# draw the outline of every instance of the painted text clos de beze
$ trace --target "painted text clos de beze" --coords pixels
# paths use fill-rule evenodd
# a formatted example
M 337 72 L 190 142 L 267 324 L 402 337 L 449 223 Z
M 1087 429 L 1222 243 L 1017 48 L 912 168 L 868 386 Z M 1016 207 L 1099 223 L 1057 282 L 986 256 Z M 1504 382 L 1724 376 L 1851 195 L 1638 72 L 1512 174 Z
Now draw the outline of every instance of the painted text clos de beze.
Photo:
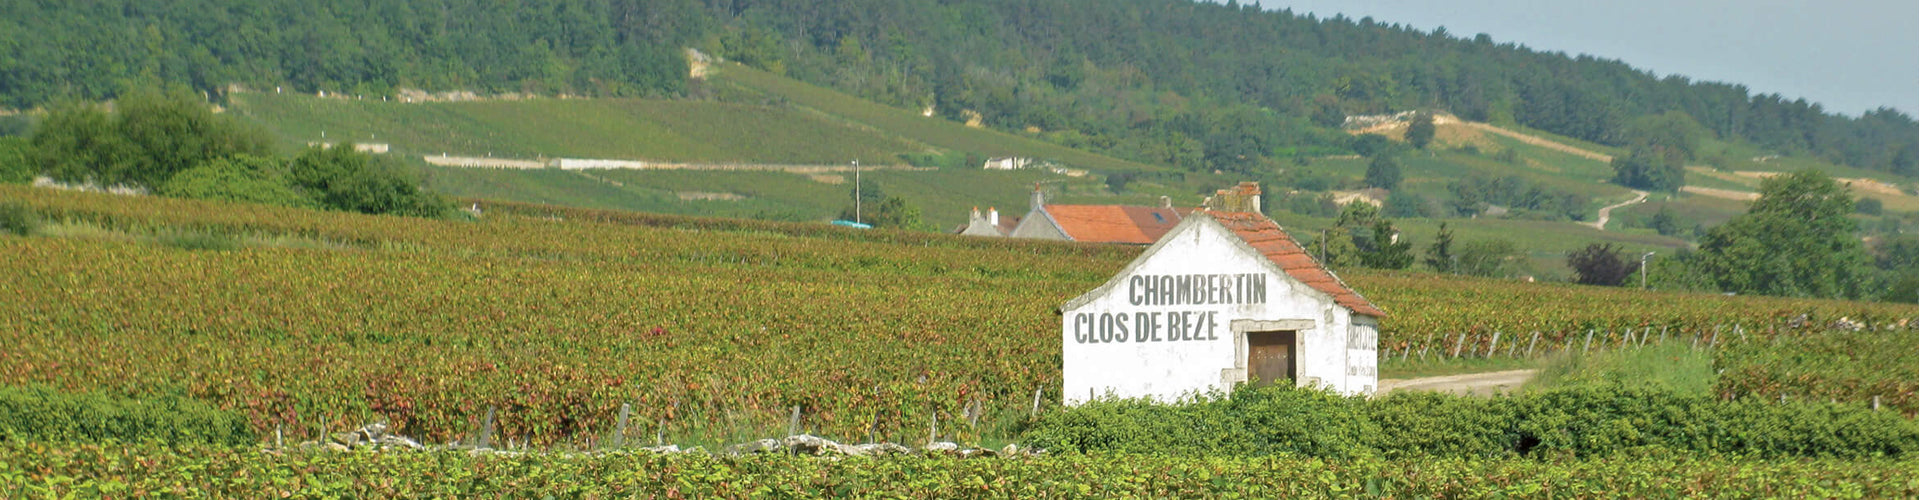
M 1077 313 L 1072 321 L 1076 343 L 1101 343 L 1197 341 L 1218 339 L 1217 311 L 1188 310 L 1133 312 Z M 1266 303 L 1266 274 L 1262 273 L 1234 274 L 1140 275 L 1130 277 L 1127 282 L 1127 296 L 1131 306 L 1148 306 L 1252 305 Z

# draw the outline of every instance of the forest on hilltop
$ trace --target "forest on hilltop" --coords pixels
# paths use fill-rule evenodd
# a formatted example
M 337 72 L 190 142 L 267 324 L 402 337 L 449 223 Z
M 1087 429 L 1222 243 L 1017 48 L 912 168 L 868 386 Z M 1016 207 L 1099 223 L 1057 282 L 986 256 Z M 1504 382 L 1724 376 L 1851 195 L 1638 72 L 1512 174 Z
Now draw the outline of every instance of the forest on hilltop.
M 702 96 L 706 91 L 687 77 L 685 47 L 700 48 L 737 62 L 837 88 L 887 104 L 918 109 L 931 105 L 941 116 L 1032 134 L 1057 143 L 1141 161 L 1198 169 L 1253 172 L 1294 157 L 1348 151 L 1351 141 L 1336 129 L 1347 115 L 1441 108 L 1470 120 L 1516 124 L 1605 145 L 1633 146 L 1635 120 L 1677 111 L 1706 133 L 1773 151 L 1914 177 L 1920 124 L 1889 107 L 1849 117 L 1801 99 L 1754 93 L 1743 85 L 1658 76 L 1620 61 L 1539 51 L 1480 34 L 1469 37 L 1347 17 L 1318 18 L 1246 6 L 1174 0 L 626 0 L 487 2 L 471 0 L 405 0 L 389 2 L 195 0 L 159 3 L 113 0 L 94 2 L 7 2 L 0 15 L 0 104 L 30 108 L 63 99 L 110 99 L 136 81 L 185 83 L 215 96 L 229 84 L 366 95 L 390 95 L 400 88 L 604 96 Z M 1712 162 L 1727 152 L 1701 151 L 1692 159 Z

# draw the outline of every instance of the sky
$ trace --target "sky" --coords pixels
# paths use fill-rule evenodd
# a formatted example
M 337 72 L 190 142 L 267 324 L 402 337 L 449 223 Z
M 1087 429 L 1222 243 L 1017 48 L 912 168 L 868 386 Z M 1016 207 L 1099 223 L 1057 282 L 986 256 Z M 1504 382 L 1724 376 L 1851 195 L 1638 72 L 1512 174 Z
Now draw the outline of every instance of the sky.
M 1498 43 L 1514 42 L 1539 51 L 1559 51 L 1618 60 L 1661 76 L 1679 74 L 1697 81 L 1718 81 L 1745 85 L 1755 94 L 1777 93 L 1790 100 L 1801 98 L 1821 104 L 1827 111 L 1853 116 L 1880 107 L 1891 107 L 1914 117 L 1920 106 L 1920 0 L 1849 0 L 1827 1 L 1789 0 L 1629 0 L 1595 1 L 1539 0 L 1259 0 L 1267 10 L 1291 8 L 1295 14 L 1328 17 L 1338 13 L 1354 19 L 1371 16 L 1378 22 L 1406 24 L 1425 31 L 1443 25 L 1453 36 L 1466 39 L 1485 32 Z

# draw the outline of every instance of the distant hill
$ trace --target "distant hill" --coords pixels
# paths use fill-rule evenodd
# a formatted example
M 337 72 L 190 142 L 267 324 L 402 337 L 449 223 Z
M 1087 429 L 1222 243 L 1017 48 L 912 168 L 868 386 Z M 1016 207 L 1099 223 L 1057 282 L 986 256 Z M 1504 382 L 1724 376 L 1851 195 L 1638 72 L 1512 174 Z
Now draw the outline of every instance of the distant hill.
M 64 97 L 109 98 L 130 82 L 155 80 L 188 84 L 217 96 L 229 85 L 391 97 L 404 88 L 592 96 L 702 96 L 711 90 L 687 79 L 685 46 L 908 110 L 930 108 L 939 115 L 1142 163 L 1178 166 L 1193 171 L 1255 171 L 1274 168 L 1290 157 L 1347 150 L 1346 138 L 1334 129 L 1344 116 L 1421 108 L 1445 109 L 1471 120 L 1518 125 L 1613 147 L 1632 142 L 1628 125 L 1637 117 L 1678 110 L 1722 140 L 1754 147 L 1769 155 L 1802 156 L 1915 178 L 1917 122 L 1888 108 L 1855 117 L 1829 113 L 1817 104 L 1752 93 L 1737 83 L 1695 82 L 1679 75 L 1661 78 L 1620 61 L 1537 51 L 1480 34 L 1470 37 L 1416 30 L 1370 18 L 1318 18 L 1242 5 L 1171 0 L 871 0 L 827 2 L 808 0 L 667 0 L 529 1 L 506 4 L 472 1 L 319 2 L 208 0 L 159 4 L 114 0 L 97 2 L 10 2 L 0 5 L 0 39 L 13 55 L 0 59 L 0 103 L 31 108 Z

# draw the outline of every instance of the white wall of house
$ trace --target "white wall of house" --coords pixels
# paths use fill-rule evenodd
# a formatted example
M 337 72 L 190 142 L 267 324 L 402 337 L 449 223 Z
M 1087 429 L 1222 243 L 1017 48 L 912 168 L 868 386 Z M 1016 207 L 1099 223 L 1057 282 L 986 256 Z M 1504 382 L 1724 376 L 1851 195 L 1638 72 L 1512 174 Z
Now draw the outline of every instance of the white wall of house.
M 1370 394 L 1376 385 L 1374 320 L 1335 303 L 1332 297 L 1297 281 L 1210 216 L 1190 216 L 1111 281 L 1062 307 L 1063 400 L 1072 405 L 1093 397 L 1146 397 L 1168 402 L 1212 390 L 1226 390 L 1248 379 L 1246 333 L 1251 331 L 1296 330 L 1297 385 L 1327 387 L 1345 394 Z M 1183 279 L 1190 284 L 1168 294 L 1164 285 Z

